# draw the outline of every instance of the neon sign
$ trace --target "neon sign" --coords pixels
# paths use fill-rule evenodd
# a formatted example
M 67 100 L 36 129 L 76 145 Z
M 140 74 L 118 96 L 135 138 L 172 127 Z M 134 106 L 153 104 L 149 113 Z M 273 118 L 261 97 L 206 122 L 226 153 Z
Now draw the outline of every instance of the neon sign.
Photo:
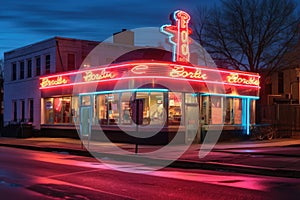
M 117 74 L 111 73 L 113 72 L 108 72 L 104 69 L 102 69 L 100 73 L 95 73 L 92 71 L 87 71 L 85 72 L 85 76 L 83 76 L 83 80 L 86 82 L 95 81 L 105 79 L 111 79 L 117 76 L 115 75 Z
M 134 66 L 131 70 L 132 73 L 137 74 L 145 74 L 147 69 L 148 69 L 148 65 L 136 65 L 138 66 Z
M 52 79 L 52 80 L 46 77 L 47 78 L 42 78 L 41 81 L 40 85 L 42 89 L 43 88 L 50 86 L 54 86 L 66 84 L 68 83 L 68 79 L 61 77 L 63 76 L 59 76 L 55 79 Z
M 238 73 L 232 73 L 228 76 L 227 77 L 227 82 L 230 83 L 238 84 L 251 85 L 259 86 L 259 80 L 254 78 L 255 77 L 250 77 L 244 78 L 240 77 Z
M 188 71 L 182 66 L 173 66 L 175 67 L 171 70 L 170 75 L 170 76 L 175 78 L 176 77 L 186 78 L 195 79 L 200 79 L 204 80 L 207 79 L 207 74 L 203 74 L 201 71 L 201 69 L 197 68 L 196 68 L 195 72 Z
M 190 57 L 189 46 L 189 35 L 190 33 L 191 35 L 192 31 L 188 26 L 188 24 L 190 20 L 190 15 L 184 11 L 178 10 L 173 13 L 172 19 L 171 17 L 172 23 L 172 25 L 164 25 L 161 27 L 161 31 L 169 36 L 169 41 L 173 46 L 173 61 L 176 62 L 176 61 L 183 62 L 189 62 Z
M 172 81 L 180 87 L 181 81 L 188 81 L 195 87 L 197 91 L 207 92 L 205 89 L 207 84 L 214 84 L 214 87 L 218 87 L 218 85 L 223 85 L 226 87 L 226 91 L 233 88 L 238 91 L 238 94 L 243 95 L 251 94 L 256 96 L 259 89 L 259 83 L 260 76 L 255 73 L 248 73 L 236 71 L 232 71 L 223 69 L 216 69 L 200 66 L 192 66 L 185 64 L 161 61 L 134 61 L 136 62 L 131 62 L 100 67 L 96 67 L 78 71 L 49 75 L 51 76 L 40 77 L 40 89 L 43 89 L 59 87 L 67 87 L 75 85 L 81 85 L 94 83 L 100 85 L 104 83 L 117 80 L 127 81 L 132 80 L 143 80 L 150 79 L 155 82 L 163 79 Z M 125 83 L 123 87 L 127 87 Z M 112 85 L 116 83 L 111 82 Z

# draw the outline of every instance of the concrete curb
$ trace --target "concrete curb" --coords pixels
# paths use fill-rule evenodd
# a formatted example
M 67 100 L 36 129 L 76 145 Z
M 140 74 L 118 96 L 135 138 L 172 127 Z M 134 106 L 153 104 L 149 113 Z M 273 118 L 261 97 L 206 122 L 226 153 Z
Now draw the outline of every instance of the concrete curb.
M 228 153 L 231 154 L 241 154 L 248 155 L 246 154 L 257 155 L 263 155 L 272 156 L 287 157 L 293 157 L 300 158 L 300 155 L 294 155 L 296 154 L 291 155 L 287 154 L 274 153 L 262 152 L 250 152 L 252 153 L 246 152 L 238 152 L 227 150 L 211 150 L 214 152 Z
M 104 158 L 104 157 L 118 161 L 122 161 L 138 163 L 153 165 L 160 165 L 164 164 L 169 163 L 168 167 L 176 168 L 193 169 L 197 169 L 219 171 L 224 171 L 242 173 L 258 175 L 272 176 L 279 177 L 296 178 L 300 178 L 300 171 L 296 171 L 291 169 L 285 169 L 273 168 L 254 166 L 245 165 L 214 162 L 204 162 L 198 161 L 198 162 L 186 160 L 177 160 L 175 161 L 149 158 L 136 155 L 122 155 L 103 153 L 94 153 Z M 93 157 L 93 155 L 89 152 L 84 149 L 80 150 L 71 149 L 67 148 L 55 147 L 44 147 L 29 145 L 9 144 L 5 144 L 1 143 L 0 146 L 32 150 L 36 151 L 53 152 L 66 152 L 72 155 L 75 155 L 89 157 Z

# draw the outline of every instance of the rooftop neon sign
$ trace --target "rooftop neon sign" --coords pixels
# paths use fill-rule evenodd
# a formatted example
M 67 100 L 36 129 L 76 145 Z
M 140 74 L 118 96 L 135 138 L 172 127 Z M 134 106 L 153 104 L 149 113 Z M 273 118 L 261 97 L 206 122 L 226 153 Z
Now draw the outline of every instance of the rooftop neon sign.
M 161 31 L 169 36 L 169 42 L 172 44 L 173 48 L 172 53 L 173 51 L 173 61 L 176 62 L 176 61 L 183 62 L 189 62 L 190 58 L 189 45 L 189 36 L 192 32 L 192 31 L 188 26 L 188 24 L 190 20 L 190 15 L 184 11 L 178 10 L 171 14 L 171 17 L 172 25 L 163 25 L 160 29 Z

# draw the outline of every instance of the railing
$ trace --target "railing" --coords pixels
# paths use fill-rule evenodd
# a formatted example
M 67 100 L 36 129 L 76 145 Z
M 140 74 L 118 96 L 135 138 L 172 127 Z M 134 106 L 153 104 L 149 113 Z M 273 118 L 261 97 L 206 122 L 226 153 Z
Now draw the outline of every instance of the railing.
M 260 123 L 265 123 L 270 124 L 277 129 L 277 133 L 279 137 L 289 137 L 300 136 L 300 105 L 298 104 L 273 104 L 275 105 L 270 105 L 260 106 L 260 110 L 256 113 L 260 113 L 259 120 Z
M 251 132 L 250 133 L 251 138 L 257 140 L 262 140 L 266 139 L 271 140 L 271 139 L 279 137 L 277 130 L 277 128 L 273 126 L 275 125 L 269 124 L 254 124 L 256 125 L 252 125 L 250 129 Z
M 7 121 L 4 123 L 4 127 L 2 129 L 1 134 L 2 136 L 13 137 L 31 137 L 32 135 L 32 129 L 33 129 L 31 121 L 30 123 L 28 118 L 23 120 L 15 120 Z

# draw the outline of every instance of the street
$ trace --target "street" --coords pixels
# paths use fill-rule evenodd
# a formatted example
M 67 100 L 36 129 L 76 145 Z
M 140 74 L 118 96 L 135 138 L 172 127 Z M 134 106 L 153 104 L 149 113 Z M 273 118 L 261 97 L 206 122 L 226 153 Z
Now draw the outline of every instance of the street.
M 1 199 L 108 199 L 213 199 L 298 199 L 300 192 L 300 179 L 250 175 L 238 173 L 216 171 L 166 168 L 146 174 L 128 173 L 112 170 L 93 158 L 70 155 L 65 152 L 44 152 L 2 147 L 0 147 L 0 189 Z

